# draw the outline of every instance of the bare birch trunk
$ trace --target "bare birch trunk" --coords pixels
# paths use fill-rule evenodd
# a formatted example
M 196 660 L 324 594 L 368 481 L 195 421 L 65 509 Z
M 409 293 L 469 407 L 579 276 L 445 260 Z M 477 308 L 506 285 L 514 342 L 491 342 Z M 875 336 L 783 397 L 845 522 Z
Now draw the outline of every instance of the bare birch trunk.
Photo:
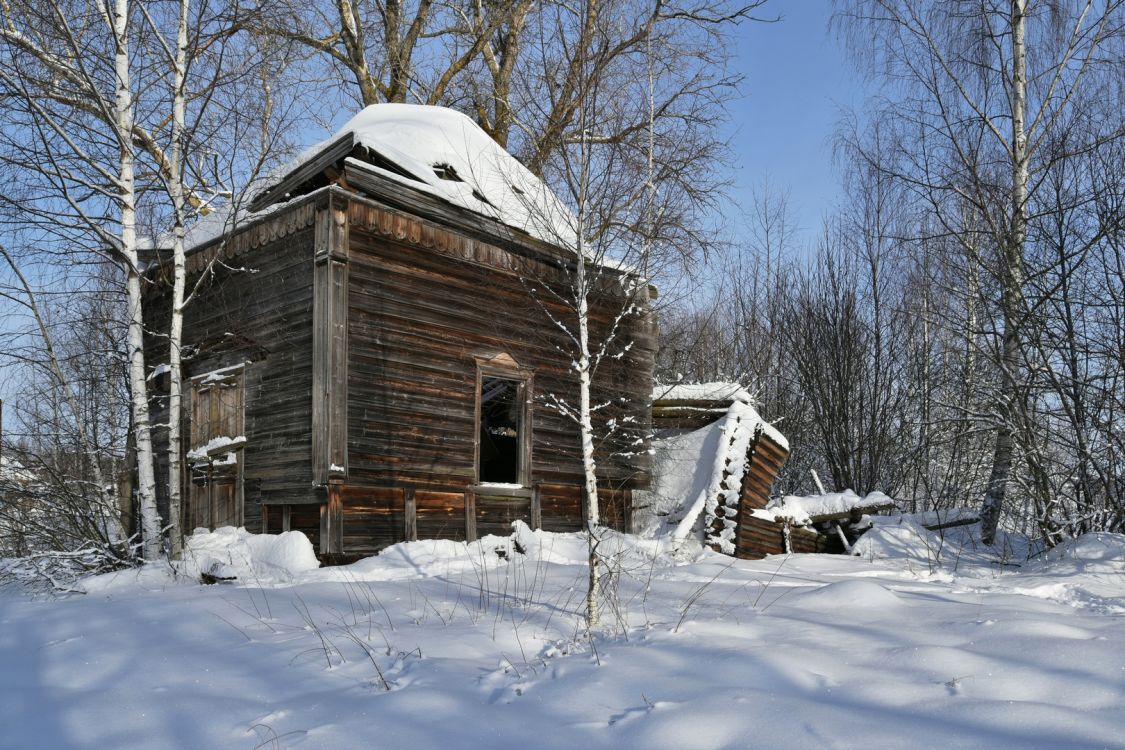
M 115 45 L 115 123 L 119 145 L 119 183 L 121 210 L 121 252 L 127 264 L 127 303 L 129 374 L 137 464 L 137 497 L 141 518 L 142 552 L 145 560 L 157 560 L 162 553 L 161 524 L 156 501 L 154 466 L 143 345 L 143 327 L 140 266 L 137 254 L 136 225 L 135 154 L 132 140 L 133 126 L 133 102 L 131 88 L 128 44 L 129 0 L 115 0 L 112 20 Z
M 597 528 L 600 522 L 600 513 L 595 460 L 591 411 L 591 358 L 589 342 L 589 309 L 585 243 L 584 239 L 589 166 L 585 129 L 583 128 L 577 224 L 576 272 L 575 285 L 579 356 L 577 366 L 579 381 L 579 425 L 585 488 L 589 572 L 586 620 L 589 628 L 595 628 L 600 623 L 600 567 L 601 563 L 598 545 Z
M 1018 391 L 1018 373 L 1021 338 L 1020 330 L 1022 305 L 1024 249 L 1027 233 L 1026 207 L 1029 174 L 1027 138 L 1025 130 L 1026 102 L 1026 52 L 1025 48 L 1026 0 L 1011 0 L 1013 86 L 1011 95 L 1012 137 L 1011 142 L 1012 182 L 1010 227 L 1003 250 L 1001 304 L 1004 327 L 1000 356 L 1002 392 L 998 404 L 1000 422 L 995 441 L 991 473 L 981 512 L 982 539 L 987 545 L 994 542 L 1003 506 L 1014 454 L 1015 421 L 1020 407 Z
M 182 415 L 183 393 L 181 355 L 185 285 L 185 251 L 184 242 L 186 213 L 183 166 L 185 119 L 185 88 L 187 45 L 187 24 L 190 0 L 181 0 L 177 32 L 177 43 L 174 64 L 172 146 L 170 150 L 168 188 L 173 208 L 173 289 L 169 339 L 169 360 L 170 374 L 168 424 L 168 482 L 170 545 L 172 559 L 181 557 L 183 540 L 182 515 Z
M 587 623 L 590 628 L 597 626 L 600 620 L 600 557 L 598 546 L 597 528 L 600 522 L 600 514 L 594 450 L 590 390 L 591 381 L 588 321 L 588 304 L 585 277 L 585 260 L 580 253 L 577 263 L 577 282 L 579 290 L 578 309 L 578 318 L 580 357 L 578 365 L 579 375 L 579 414 L 582 458 L 586 500 L 586 519 L 589 555 L 589 582 L 587 596 Z

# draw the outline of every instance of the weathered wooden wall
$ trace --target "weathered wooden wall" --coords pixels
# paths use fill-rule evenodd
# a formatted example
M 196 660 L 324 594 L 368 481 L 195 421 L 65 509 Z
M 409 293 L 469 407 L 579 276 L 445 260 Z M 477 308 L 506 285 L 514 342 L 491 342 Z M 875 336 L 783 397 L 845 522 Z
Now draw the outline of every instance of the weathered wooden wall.
M 245 362 L 245 523 L 251 531 L 301 530 L 328 556 L 369 554 L 397 541 L 418 538 L 466 539 L 489 533 L 507 533 L 515 517 L 554 531 L 581 528 L 583 500 L 578 428 L 546 403 L 548 393 L 576 404 L 577 390 L 567 341 L 550 316 L 572 322 L 573 312 L 531 289 L 559 281 L 557 269 L 527 249 L 494 244 L 332 188 L 320 191 L 190 258 L 191 279 L 205 278 L 185 317 L 185 343 L 195 353 L 186 363 L 185 377 Z M 598 452 L 603 522 L 618 528 L 628 527 L 632 489 L 647 485 L 647 455 L 633 442 L 649 432 L 648 408 L 656 328 L 648 312 L 626 318 L 620 336 L 633 345 L 622 358 L 604 361 L 593 383 L 596 403 L 612 395 L 616 402 L 598 413 L 599 419 L 633 420 Z M 498 357 L 519 366 L 532 392 L 530 470 L 523 490 L 502 491 L 477 487 L 475 442 L 478 367 Z M 596 336 L 612 324 L 623 300 L 603 293 L 590 314 Z M 149 301 L 155 326 L 166 325 L 167 289 L 160 285 Z M 149 362 L 167 361 L 158 336 L 149 341 Z
M 773 483 L 789 452 L 764 433 L 760 433 L 750 448 L 750 461 L 741 487 L 736 544 L 736 556 L 747 559 L 759 559 L 769 554 L 786 554 L 785 532 L 782 524 L 754 517 L 751 511 L 764 508 L 769 501 Z M 817 532 L 801 528 L 790 528 L 790 552 L 820 552 Z
M 666 430 L 697 430 L 715 422 L 725 416 L 731 404 L 731 400 L 708 400 L 658 399 L 652 403 L 652 428 L 657 431 Z
M 511 519 L 540 520 L 544 529 L 573 530 L 581 528 L 582 500 L 578 434 L 574 423 L 547 404 L 548 393 L 577 404 L 577 389 L 567 342 L 542 306 L 558 319 L 569 320 L 567 309 L 532 291 L 550 271 L 494 245 L 473 240 L 387 208 L 356 200 L 349 206 L 347 415 L 348 431 L 348 487 L 343 505 L 344 552 L 369 551 L 405 538 L 409 501 L 416 513 L 416 536 L 458 539 L 489 533 L 509 533 Z M 475 451 L 477 367 L 498 355 L 508 355 L 529 376 L 533 393 L 531 467 L 527 490 L 517 493 L 472 489 L 477 480 Z M 633 316 L 622 338 L 635 344 L 626 358 L 604 364 L 595 383 L 600 392 L 628 396 L 628 409 L 605 410 L 606 416 L 632 414 L 638 426 L 605 445 L 598 463 L 606 491 L 606 519 L 622 528 L 626 522 L 628 490 L 647 479 L 644 457 L 622 458 L 622 448 L 648 427 L 647 408 L 654 345 L 649 319 Z M 622 303 L 618 298 L 595 307 L 594 320 L 604 328 Z M 403 488 L 406 492 L 386 493 L 388 487 Z
M 250 531 L 261 531 L 261 503 L 316 503 L 311 487 L 309 394 L 311 389 L 312 291 L 310 280 L 313 240 L 312 205 L 296 206 L 282 215 L 241 231 L 227 242 L 203 248 L 189 256 L 189 289 L 202 278 L 197 294 L 184 311 L 184 388 L 190 390 L 190 377 L 216 369 L 244 363 L 243 377 L 247 442 L 242 458 L 245 464 L 243 521 Z M 155 283 L 146 299 L 146 316 L 155 330 L 167 330 L 170 290 L 166 269 L 154 269 L 149 275 Z M 168 360 L 166 337 L 152 336 L 146 342 L 146 357 L 150 367 Z M 166 399 L 157 397 L 154 423 L 166 420 Z M 165 475 L 157 476 L 163 515 L 167 517 Z M 190 449 L 189 405 L 185 401 L 184 450 Z M 167 439 L 166 430 L 156 432 L 158 449 L 163 451 Z M 185 519 L 192 519 L 191 508 L 185 508 Z M 189 479 L 185 464 L 185 483 Z

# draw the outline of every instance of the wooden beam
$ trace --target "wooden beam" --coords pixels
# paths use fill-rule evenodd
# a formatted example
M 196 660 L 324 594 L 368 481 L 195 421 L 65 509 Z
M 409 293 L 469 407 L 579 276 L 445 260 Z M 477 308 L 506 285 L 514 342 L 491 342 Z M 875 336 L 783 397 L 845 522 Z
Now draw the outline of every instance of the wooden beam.
M 534 529 L 542 529 L 542 514 L 541 491 L 538 483 L 533 486 L 533 491 L 531 497 L 530 513 L 531 527 Z
M 406 541 L 416 541 L 418 537 L 417 532 L 417 505 L 415 491 L 414 487 L 408 487 L 404 489 L 404 503 L 405 507 L 404 518 L 405 524 L 404 535 Z
M 971 517 L 960 518 L 948 521 L 931 524 L 922 524 L 925 529 L 932 531 L 936 531 L 975 524 L 980 521 L 979 516 L 969 516 Z
M 334 195 L 327 207 L 318 210 L 315 223 L 313 278 L 312 445 L 312 471 L 314 484 L 323 486 L 331 480 L 347 478 L 347 386 L 348 244 L 347 205 Z
M 841 512 L 821 514 L 815 515 L 809 514 L 809 523 L 813 524 L 848 520 L 852 522 L 858 522 L 863 515 L 897 509 L 897 505 L 893 502 L 885 503 L 857 507 Z
M 342 485 L 336 482 L 328 484 L 327 501 L 320 509 L 320 554 L 338 554 L 343 552 L 342 546 Z
M 466 533 L 466 541 L 471 542 L 477 540 L 476 521 L 476 492 L 471 488 L 465 489 L 465 511 Z
M 283 199 L 290 193 L 345 158 L 354 149 L 354 137 L 352 133 L 348 133 L 329 144 L 319 153 L 282 177 L 273 185 L 253 198 L 249 206 L 250 211 L 255 212 Z

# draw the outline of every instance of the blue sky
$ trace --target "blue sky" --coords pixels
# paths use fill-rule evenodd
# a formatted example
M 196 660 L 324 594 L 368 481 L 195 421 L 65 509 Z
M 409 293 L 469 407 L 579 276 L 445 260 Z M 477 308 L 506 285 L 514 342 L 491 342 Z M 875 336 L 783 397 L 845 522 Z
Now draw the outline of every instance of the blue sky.
M 731 116 L 730 135 L 735 161 L 733 198 L 735 205 L 748 205 L 752 187 L 767 177 L 776 187 L 789 190 L 793 215 L 800 226 L 798 241 L 802 248 L 815 237 L 823 216 L 832 209 L 840 193 L 838 176 L 832 162 L 832 135 L 843 108 L 862 104 L 863 84 L 828 26 L 833 4 L 828 0 L 776 0 L 768 4 L 762 13 L 782 15 L 781 22 L 770 24 L 745 24 L 734 34 L 735 68 L 745 77 L 740 98 L 728 104 Z

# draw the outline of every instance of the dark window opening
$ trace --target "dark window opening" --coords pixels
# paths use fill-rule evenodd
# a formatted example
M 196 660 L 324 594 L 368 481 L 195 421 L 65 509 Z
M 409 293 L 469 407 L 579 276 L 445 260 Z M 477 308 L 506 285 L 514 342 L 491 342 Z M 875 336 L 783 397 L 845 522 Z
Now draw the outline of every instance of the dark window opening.
M 464 181 L 457 173 L 455 168 L 451 165 L 447 163 L 437 163 L 432 166 L 437 177 L 444 180 L 459 182 Z
M 483 483 L 519 483 L 520 470 L 521 405 L 520 400 L 521 382 L 495 377 L 483 377 L 481 381 L 480 408 L 480 443 L 478 463 L 479 481 Z
M 361 146 L 356 150 L 363 154 L 362 159 L 370 164 L 379 168 L 406 178 L 416 182 L 423 182 L 417 176 L 411 173 L 392 160 L 375 150 L 366 148 Z

